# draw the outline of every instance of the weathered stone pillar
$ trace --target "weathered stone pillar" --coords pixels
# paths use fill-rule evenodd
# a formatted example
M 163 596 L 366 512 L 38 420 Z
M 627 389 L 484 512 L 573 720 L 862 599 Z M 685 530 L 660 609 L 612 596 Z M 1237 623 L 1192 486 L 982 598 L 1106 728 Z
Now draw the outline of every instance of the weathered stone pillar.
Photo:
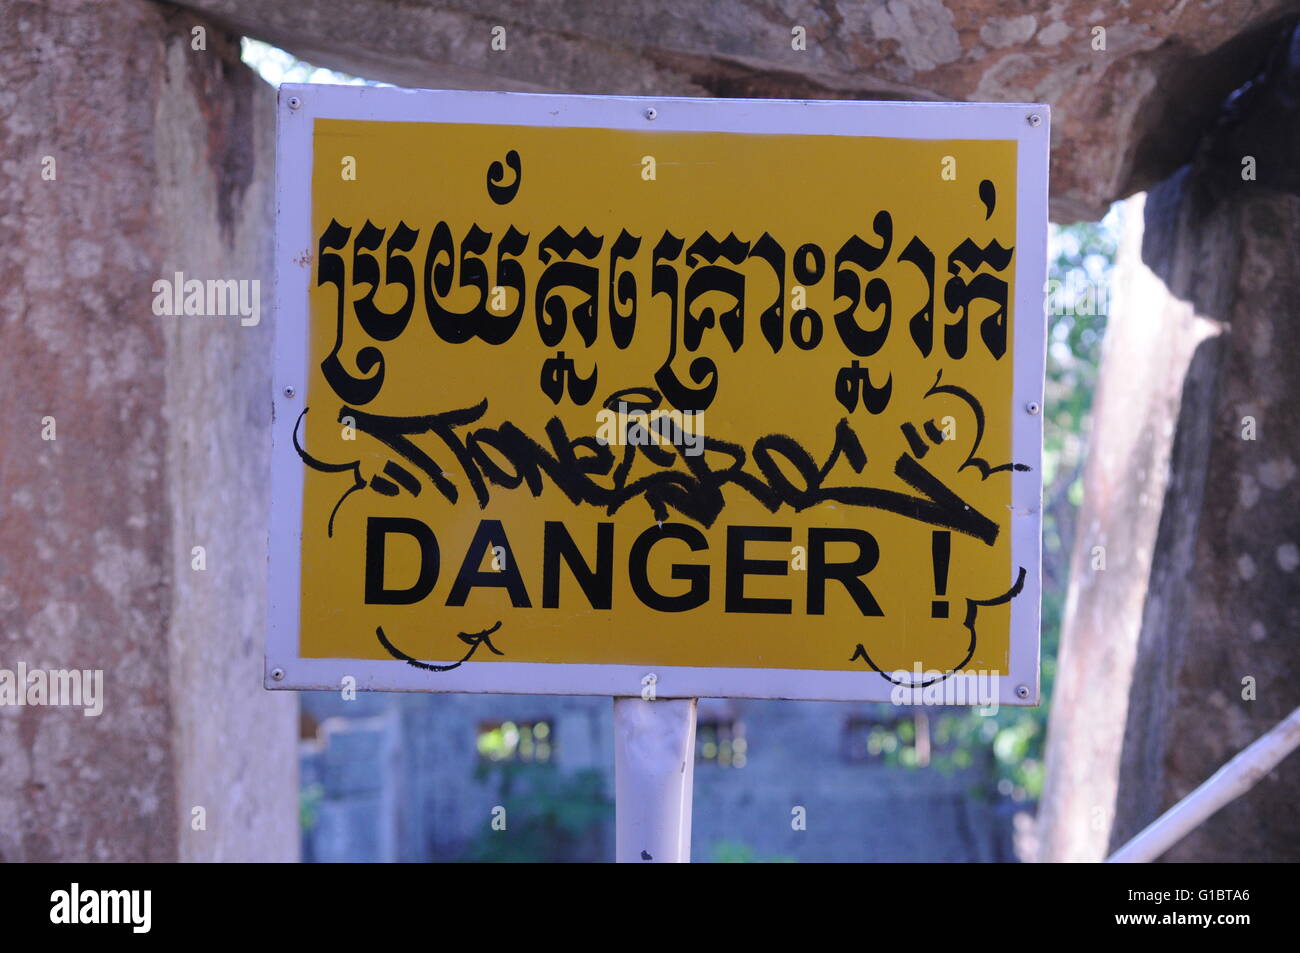
M 294 697 L 268 694 L 261 688 L 268 459 L 274 92 L 239 63 L 237 39 L 194 17 L 138 0 L 7 2 L 0 11 L 0 205 L 6 236 L 0 247 L 0 406 L 0 668 L 103 670 L 103 712 L 87 718 L 81 708 L 0 706 L 0 860 L 295 860 L 298 845 Z M 260 324 L 244 327 L 239 317 L 157 316 L 153 283 L 179 271 L 187 278 L 260 280 Z
M 1041 828 L 1043 860 L 1098 860 L 1122 845 L 1300 703 L 1300 382 L 1300 199 L 1295 194 L 1296 116 L 1278 91 L 1296 81 L 1284 55 L 1210 132 L 1194 162 L 1129 206 L 1130 223 L 1120 258 L 1096 407 L 1051 726 Z M 1294 755 L 1246 795 L 1223 810 L 1166 855 L 1169 860 L 1260 861 L 1300 857 L 1300 756 Z

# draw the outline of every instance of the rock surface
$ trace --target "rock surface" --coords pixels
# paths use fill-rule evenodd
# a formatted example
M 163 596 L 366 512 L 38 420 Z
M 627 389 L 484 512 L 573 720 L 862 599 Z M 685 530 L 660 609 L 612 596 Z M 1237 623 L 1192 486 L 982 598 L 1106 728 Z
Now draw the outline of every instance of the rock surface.
M 1044 102 L 1053 107 L 1052 209 L 1055 222 L 1100 218 L 1110 202 L 1162 180 L 1188 158 L 1198 135 L 1228 93 L 1249 77 L 1259 52 L 1281 20 L 1300 11 L 1297 0 L 1221 0 L 1173 4 L 1157 0 L 1102 5 L 1091 0 L 945 2 L 941 0 L 805 0 L 777 5 L 725 0 L 707 4 L 660 0 L 613 4 L 587 0 L 534 0 L 494 10 L 467 3 L 318 0 L 289 4 L 259 0 L 193 0 L 186 5 L 319 65 L 405 86 L 574 92 L 595 94 Z M 504 27 L 504 50 L 492 48 L 495 27 Z
M 193 16 L 134 0 L 53 0 L 0 7 L 0 216 L 9 237 L 0 249 L 3 432 L 0 468 L 0 668 L 103 670 L 104 712 L 89 718 L 78 708 L 0 706 L 0 859 L 7 861 L 163 861 L 187 859 L 293 859 L 298 855 L 294 698 L 261 689 L 270 386 L 269 374 L 274 92 L 239 63 L 237 40 L 207 26 L 206 51 L 191 49 Z M 267 316 L 258 327 L 241 327 L 238 319 L 155 316 L 153 282 L 178 271 L 195 278 L 261 279 Z M 192 570 L 194 546 L 204 546 L 206 570 Z
M 1300 381 L 1295 362 L 1300 352 L 1300 198 L 1258 180 L 1242 182 L 1235 154 L 1228 165 L 1196 163 L 1132 203 L 1100 378 L 1049 737 L 1047 779 L 1040 824 L 1044 860 L 1093 861 L 1112 853 L 1300 704 L 1300 603 L 1300 465 Z M 1165 856 L 1169 861 L 1293 861 L 1300 856 L 1300 755 L 1293 754 L 1246 794 L 1199 827 Z M 1294 166 L 1295 148 L 1254 138 L 1261 161 L 1276 169 Z

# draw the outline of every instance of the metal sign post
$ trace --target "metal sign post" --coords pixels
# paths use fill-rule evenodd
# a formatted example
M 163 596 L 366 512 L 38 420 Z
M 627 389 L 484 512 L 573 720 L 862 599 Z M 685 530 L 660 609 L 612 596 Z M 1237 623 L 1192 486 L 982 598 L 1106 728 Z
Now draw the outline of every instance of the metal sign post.
M 641 697 L 614 698 L 616 794 L 616 858 L 618 862 L 690 863 L 693 779 L 697 699 L 646 700 Z

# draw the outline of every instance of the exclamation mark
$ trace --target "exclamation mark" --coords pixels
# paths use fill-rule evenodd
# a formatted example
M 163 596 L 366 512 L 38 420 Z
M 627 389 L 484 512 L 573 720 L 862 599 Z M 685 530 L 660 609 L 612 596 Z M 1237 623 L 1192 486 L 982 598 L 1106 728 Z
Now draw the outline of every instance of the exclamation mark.
M 951 534 L 947 531 L 933 531 L 932 536 L 932 555 L 936 595 L 942 596 L 946 595 L 950 557 Z M 945 600 L 933 600 L 932 605 L 932 618 L 946 619 L 949 615 L 949 603 Z

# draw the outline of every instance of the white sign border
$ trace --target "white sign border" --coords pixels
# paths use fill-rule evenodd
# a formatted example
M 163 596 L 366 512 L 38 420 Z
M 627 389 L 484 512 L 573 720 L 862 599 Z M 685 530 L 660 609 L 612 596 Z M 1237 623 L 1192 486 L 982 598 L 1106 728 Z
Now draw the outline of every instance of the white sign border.
M 576 96 L 521 93 L 414 90 L 384 87 L 285 84 L 280 87 L 277 112 L 276 312 L 273 368 L 272 485 L 268 558 L 268 621 L 265 688 L 339 691 L 343 676 L 353 676 L 357 690 L 638 696 L 650 667 L 627 665 L 504 662 L 468 663 L 448 672 L 426 672 L 399 660 L 299 658 L 300 551 L 304 470 L 291 441 L 308 382 L 308 296 L 315 252 L 311 224 L 312 135 L 315 119 L 466 123 L 638 130 L 836 135 L 933 139 L 1017 140 L 1017 200 L 1012 459 L 1032 469 L 1012 473 L 1011 586 L 1020 565 L 1026 569 L 1024 588 L 1011 603 L 1010 673 L 995 678 L 1000 705 L 1036 705 L 1039 701 L 1042 427 L 1046 319 L 1044 303 L 1050 109 L 1045 105 Z M 847 671 L 655 666 L 657 698 L 722 697 L 888 702 L 895 686 L 873 670 Z

